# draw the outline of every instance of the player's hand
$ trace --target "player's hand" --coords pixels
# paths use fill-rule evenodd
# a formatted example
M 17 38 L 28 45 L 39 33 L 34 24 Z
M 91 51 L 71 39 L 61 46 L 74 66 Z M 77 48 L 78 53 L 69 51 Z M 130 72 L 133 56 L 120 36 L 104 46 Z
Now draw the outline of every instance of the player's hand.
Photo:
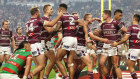
M 89 43 L 92 41 L 88 38 L 86 38 L 86 42 Z
M 112 42 L 106 38 L 102 41 L 106 43 L 106 44 L 110 44 Z
M 64 14 L 63 13 L 62 11 L 58 11 L 57 15 L 60 17 Z
M 117 47 L 118 43 L 117 42 L 113 42 L 111 45 L 111 46 L 116 47 Z
M 100 18 L 96 18 L 94 19 L 100 23 L 102 23 L 101 19 Z

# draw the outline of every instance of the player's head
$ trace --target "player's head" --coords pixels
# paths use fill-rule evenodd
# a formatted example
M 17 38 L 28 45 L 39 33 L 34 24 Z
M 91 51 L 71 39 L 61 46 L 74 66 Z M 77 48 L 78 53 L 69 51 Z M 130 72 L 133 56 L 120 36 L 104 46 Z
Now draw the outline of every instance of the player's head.
M 118 9 L 116 10 L 115 10 L 114 14 L 114 18 L 115 20 L 120 21 L 122 18 L 123 14 L 122 10 Z
M 84 20 L 89 22 L 89 24 L 92 24 L 92 18 L 93 20 L 92 15 L 93 14 L 87 13 L 84 15 Z
M 135 22 L 139 23 L 140 21 L 140 15 L 138 14 L 134 14 L 134 16 L 132 18 L 132 22 Z
M 102 18 L 103 16 L 103 20 L 105 20 L 109 17 L 111 17 L 111 10 L 104 10 L 103 13 Z
M 30 9 L 30 11 L 31 15 L 37 18 L 40 18 L 41 14 L 40 15 L 40 11 L 38 7 L 34 7 Z
M 28 41 L 24 41 L 22 42 L 21 42 L 16 50 L 21 49 L 31 50 L 30 43 Z
M 72 15 L 79 17 L 79 14 L 77 12 L 73 12 Z
M 44 13 L 48 13 L 50 15 L 48 16 L 52 16 L 53 13 L 53 9 L 51 5 L 49 4 L 45 5 L 44 5 L 43 9 Z
M 22 33 L 22 29 L 19 25 L 16 29 L 16 31 L 19 35 L 20 34 Z
M 4 29 L 8 29 L 9 27 L 9 21 L 8 20 L 4 20 L 3 22 L 2 20 L 2 25 Z
M 60 4 L 58 9 L 59 13 L 61 11 L 67 11 L 67 7 L 68 8 L 66 4 L 65 3 L 61 3 L 63 4 Z
M 96 28 L 93 29 L 93 34 L 98 36 L 99 34 L 98 29 Z

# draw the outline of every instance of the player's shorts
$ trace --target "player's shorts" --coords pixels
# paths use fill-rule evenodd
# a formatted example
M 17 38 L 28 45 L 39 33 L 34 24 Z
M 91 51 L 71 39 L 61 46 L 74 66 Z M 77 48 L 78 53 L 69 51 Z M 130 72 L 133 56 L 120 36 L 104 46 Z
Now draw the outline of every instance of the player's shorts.
M 83 46 L 77 46 L 77 49 L 76 53 L 78 57 L 82 57 L 88 55 L 87 51 L 87 47 Z
M 122 45 L 119 45 L 117 46 L 118 50 L 118 55 L 122 55 Z
M 98 49 L 96 52 L 97 55 L 99 55 L 103 53 L 103 50 L 102 49 Z
M 0 46 L 0 55 L 2 55 L 6 54 L 11 55 L 11 47 L 9 46 Z
M 71 50 L 75 50 L 76 52 L 77 46 L 77 38 L 75 37 L 64 37 L 62 40 L 62 41 L 59 47 L 60 48 L 70 51 Z
M 48 51 L 48 49 L 45 43 L 45 40 L 41 40 L 41 44 L 44 51 Z
M 13 74 L 9 74 L 1 73 L 0 75 L 0 79 L 21 79 L 17 76 L 19 75 Z
M 90 55 L 95 54 L 95 50 L 91 49 L 87 49 L 87 53 Z
M 129 59 L 133 61 L 136 61 L 140 59 L 140 49 L 129 49 L 128 53 L 129 51 L 128 58 Z
M 118 55 L 117 47 L 113 47 L 109 44 L 104 44 L 103 47 L 102 51 L 103 50 L 102 56 L 103 55 L 110 56 L 114 56 Z
M 35 44 L 31 44 L 31 50 L 32 56 L 37 56 L 43 54 L 44 54 L 44 49 L 43 51 L 42 44 L 40 43 L 33 43 Z
M 51 41 L 47 41 L 47 43 L 46 44 L 48 49 L 50 50 L 54 50 L 54 45 Z

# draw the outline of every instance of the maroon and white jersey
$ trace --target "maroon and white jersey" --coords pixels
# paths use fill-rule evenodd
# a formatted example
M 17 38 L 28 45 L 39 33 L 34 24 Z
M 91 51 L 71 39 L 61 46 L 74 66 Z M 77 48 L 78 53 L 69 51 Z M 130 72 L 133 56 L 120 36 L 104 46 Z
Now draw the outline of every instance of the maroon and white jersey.
M 12 31 L 8 29 L 9 30 L 5 30 L 2 28 L 0 28 L 0 46 L 10 46 L 10 43 L 12 35 Z
M 78 45 L 81 46 L 85 46 L 85 34 L 82 26 L 78 26 L 79 28 L 77 33 L 77 37 Z
M 112 41 L 117 41 L 118 39 L 118 33 L 119 31 L 123 26 L 121 22 L 114 20 L 113 19 L 111 23 L 105 23 L 107 22 L 103 23 L 102 22 L 101 29 L 103 33 L 103 38 L 106 38 Z
M 128 29 L 127 34 L 130 35 L 129 42 L 129 48 L 132 49 L 140 49 L 140 26 L 138 25 L 131 25 L 133 26 L 129 26 Z
M 72 15 L 67 13 L 64 13 L 62 17 L 61 17 L 59 21 L 62 22 L 63 36 L 64 37 L 68 36 L 75 37 L 76 37 L 76 27 L 78 24 L 77 19 L 78 21 L 78 17 Z
M 118 40 L 116 41 L 120 41 L 122 37 L 123 36 L 121 31 L 119 31 L 118 34 Z M 125 23 L 123 22 L 120 23 L 124 26 L 125 26 Z
M 41 40 L 45 40 L 48 35 L 49 37 L 49 33 L 45 30 L 44 26 L 41 33 Z M 42 19 L 47 21 L 51 21 L 51 19 L 45 16 L 43 16 Z
M 16 34 L 15 36 L 14 34 L 15 45 L 18 46 L 19 46 L 19 45 L 21 42 L 26 40 L 26 36 L 24 35 L 20 35 Z
M 26 30 L 28 38 L 28 41 L 32 44 L 36 43 L 40 43 L 41 41 L 41 32 L 43 27 L 43 23 L 44 21 L 40 18 L 31 18 L 27 21 L 26 26 Z

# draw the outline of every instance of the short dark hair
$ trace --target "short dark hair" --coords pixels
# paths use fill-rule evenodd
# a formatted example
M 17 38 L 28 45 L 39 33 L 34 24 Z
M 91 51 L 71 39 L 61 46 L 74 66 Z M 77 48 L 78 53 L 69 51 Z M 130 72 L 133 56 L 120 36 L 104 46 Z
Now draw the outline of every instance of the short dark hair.
M 111 14 L 111 10 L 104 10 L 103 13 L 108 14 L 110 17 L 112 13 Z
M 133 19 L 134 17 L 136 21 L 139 22 L 140 22 L 140 15 L 138 14 L 134 14 Z
M 27 41 L 23 41 L 19 44 L 18 48 L 14 51 L 14 53 L 18 50 L 24 48 L 25 44 L 30 43 Z
M 84 20 L 86 20 L 87 19 L 90 14 L 91 16 L 91 13 L 86 13 L 84 16 Z
M 7 20 L 3 20 L 2 22 L 2 26 L 3 26 L 5 22 L 10 22 Z
M 116 9 L 114 12 L 114 16 L 118 11 L 118 13 L 122 13 L 124 12 L 120 9 Z
M 43 11 L 44 13 L 45 11 L 48 7 L 48 6 L 52 6 L 50 4 L 46 4 L 45 6 L 44 4 Z
M 79 14 L 77 12 L 73 12 L 72 15 L 77 14 Z
M 30 9 L 31 16 L 32 15 L 33 15 L 37 12 L 38 12 L 39 7 L 38 9 L 38 7 L 34 7 Z
M 68 7 L 67 6 L 65 3 L 63 3 L 58 6 L 61 7 L 62 7 L 66 9 L 66 11 Z
M 21 28 L 19 25 L 16 29 L 16 33 L 20 27 Z

